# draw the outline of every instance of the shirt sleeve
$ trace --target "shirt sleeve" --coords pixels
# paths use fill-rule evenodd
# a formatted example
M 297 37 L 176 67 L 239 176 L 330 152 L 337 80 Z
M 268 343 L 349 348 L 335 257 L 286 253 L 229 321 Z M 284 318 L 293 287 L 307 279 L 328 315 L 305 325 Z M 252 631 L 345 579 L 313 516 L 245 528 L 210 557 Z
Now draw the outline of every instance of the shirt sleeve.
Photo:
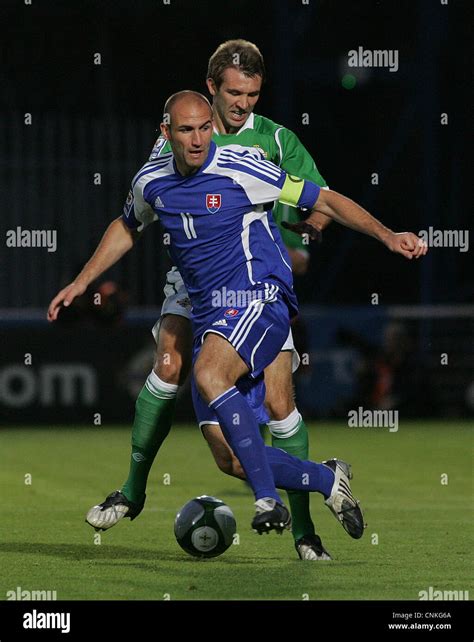
M 129 192 L 123 210 L 122 219 L 129 228 L 141 232 L 150 224 L 159 219 L 157 215 L 149 204 L 144 199 L 140 180 L 132 182 L 132 187 Z
M 232 176 L 235 182 L 239 183 L 246 193 L 247 197 L 253 205 L 263 204 L 273 201 L 279 201 L 290 206 L 308 209 L 314 205 L 319 195 L 320 187 L 314 183 L 305 180 L 299 177 L 288 174 L 269 161 L 256 158 L 245 152 L 240 154 L 237 159 L 234 152 L 227 154 L 224 150 L 219 158 L 223 161 L 218 165 L 225 166 L 228 171 L 233 172 Z
M 285 173 L 273 163 L 262 158 L 261 154 L 255 149 L 238 146 L 220 147 L 216 160 L 217 169 L 219 174 L 228 176 L 243 190 L 249 203 L 255 205 L 269 203 L 278 199 L 285 179 Z
M 323 189 L 327 189 L 327 183 L 319 171 L 311 155 L 293 131 L 281 126 L 274 135 L 279 151 L 278 165 L 288 173 L 302 178 L 318 185 Z M 273 215 L 276 222 L 279 226 L 282 237 L 286 246 L 295 249 L 299 249 L 307 254 L 308 250 L 303 237 L 281 227 L 282 220 L 292 223 L 300 221 L 299 209 L 279 202 L 273 207 Z
M 312 157 L 295 133 L 286 128 L 282 128 L 274 134 L 277 136 L 280 144 L 281 154 L 280 167 L 287 172 L 299 176 L 304 179 L 312 181 L 321 187 L 327 187 L 327 183 L 320 173 Z
M 293 207 L 297 207 L 303 209 L 311 209 L 318 199 L 321 187 L 313 182 L 289 174 L 285 174 L 285 179 L 282 186 L 280 194 L 278 198 L 279 202 Z

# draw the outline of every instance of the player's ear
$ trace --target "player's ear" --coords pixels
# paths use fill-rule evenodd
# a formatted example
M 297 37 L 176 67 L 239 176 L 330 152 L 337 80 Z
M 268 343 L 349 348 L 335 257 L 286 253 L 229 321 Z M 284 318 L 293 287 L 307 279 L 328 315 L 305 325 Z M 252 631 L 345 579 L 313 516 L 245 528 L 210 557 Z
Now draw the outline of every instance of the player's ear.
M 162 122 L 160 125 L 160 130 L 162 135 L 166 140 L 170 140 L 169 125 L 168 123 Z
M 215 83 L 213 79 L 212 78 L 208 78 L 206 81 L 206 83 L 208 90 L 211 95 L 211 96 L 215 96 L 217 93 L 217 88 Z

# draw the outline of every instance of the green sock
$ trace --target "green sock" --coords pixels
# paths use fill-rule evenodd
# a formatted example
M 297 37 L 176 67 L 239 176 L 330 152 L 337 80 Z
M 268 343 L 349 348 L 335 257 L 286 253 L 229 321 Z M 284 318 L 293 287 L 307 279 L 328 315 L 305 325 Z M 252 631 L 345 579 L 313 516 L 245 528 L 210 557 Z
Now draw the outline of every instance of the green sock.
M 159 397 L 151 393 L 145 385 L 137 398 L 134 422 L 132 432 L 132 450 L 130 462 L 130 469 L 128 478 L 121 490 L 128 499 L 135 503 L 140 503 L 144 500 L 148 476 L 152 465 L 158 451 L 171 428 L 176 402 L 176 395 L 170 397 L 166 391 Z M 158 395 L 162 391 L 156 390 Z
M 299 491 L 287 491 L 292 517 L 292 532 L 295 540 L 309 534 L 314 534 L 315 528 L 310 515 L 310 493 Z M 303 460 L 307 460 L 309 451 L 308 442 L 308 434 L 306 424 L 302 418 L 298 425 L 298 430 L 293 436 L 286 438 L 279 438 L 272 435 L 272 446 L 281 449 L 290 454 Z

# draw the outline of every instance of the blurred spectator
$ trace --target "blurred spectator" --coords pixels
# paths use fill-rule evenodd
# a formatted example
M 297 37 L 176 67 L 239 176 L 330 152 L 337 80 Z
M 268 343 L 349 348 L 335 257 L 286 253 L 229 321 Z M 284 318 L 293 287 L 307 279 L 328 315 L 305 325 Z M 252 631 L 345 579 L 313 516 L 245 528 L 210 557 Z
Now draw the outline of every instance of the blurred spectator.
M 356 350 L 360 357 L 356 370 L 356 389 L 352 398 L 344 402 L 344 414 L 350 409 L 361 406 L 365 409 L 377 409 L 384 410 L 397 409 L 406 416 L 423 415 L 431 414 L 434 412 L 432 394 L 427 375 L 418 360 L 413 338 L 409 333 L 406 326 L 398 322 L 391 322 L 385 327 L 381 346 L 374 345 L 357 333 L 344 329 L 338 330 L 337 339 L 339 344 Z
M 103 326 L 104 327 L 117 327 L 122 323 L 129 299 L 128 292 L 122 288 L 119 284 L 110 280 L 106 280 L 98 285 L 90 286 L 82 296 L 76 298 L 68 308 L 63 307 L 58 317 L 58 324 L 62 326 L 72 326 L 79 325 L 89 327 Z

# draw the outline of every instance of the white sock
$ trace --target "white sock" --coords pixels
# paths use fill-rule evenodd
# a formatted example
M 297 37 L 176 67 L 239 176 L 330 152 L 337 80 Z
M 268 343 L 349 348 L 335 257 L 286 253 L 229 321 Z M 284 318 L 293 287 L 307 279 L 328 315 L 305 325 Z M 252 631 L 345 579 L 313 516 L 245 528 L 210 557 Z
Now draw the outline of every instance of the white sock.
M 291 437 L 297 433 L 299 429 L 299 425 L 302 418 L 296 407 L 285 419 L 277 421 L 272 420 L 268 424 L 270 432 L 274 437 L 283 439 Z
M 145 383 L 145 385 L 149 392 L 155 396 L 161 399 L 173 399 L 177 394 L 178 389 L 178 385 L 165 382 L 159 378 L 159 376 L 152 370 Z

